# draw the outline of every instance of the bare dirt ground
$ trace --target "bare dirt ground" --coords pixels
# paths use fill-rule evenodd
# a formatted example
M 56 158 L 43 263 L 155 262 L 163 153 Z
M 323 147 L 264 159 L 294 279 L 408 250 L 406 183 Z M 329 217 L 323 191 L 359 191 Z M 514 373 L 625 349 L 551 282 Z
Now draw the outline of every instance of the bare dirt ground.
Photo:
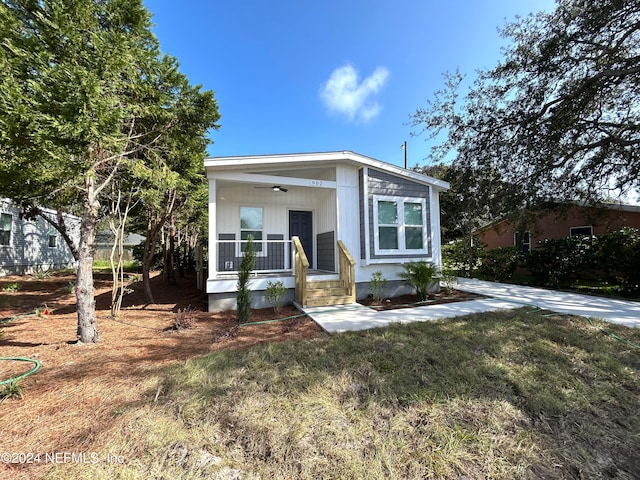
M 164 366 L 221 349 L 241 348 L 258 343 L 310 337 L 321 334 L 321 329 L 306 316 L 282 321 L 234 328 L 235 312 L 212 314 L 204 311 L 206 295 L 196 290 L 194 278 L 178 279 L 179 286 L 164 286 L 159 275 L 152 279 L 155 298 L 161 303 L 146 305 L 140 287 L 125 297 L 121 314 L 117 321 L 110 318 L 111 286 L 110 274 L 96 274 L 96 309 L 100 342 L 92 345 L 75 345 L 77 318 L 74 295 L 68 285 L 75 280 L 73 275 L 56 275 L 43 279 L 28 277 L 0 277 L 0 328 L 5 333 L 0 342 L 0 357 L 32 357 L 41 362 L 40 370 L 20 382 L 24 389 L 24 398 L 7 400 L 0 404 L 1 433 L 0 452 L 35 454 L 89 452 L 97 450 L 120 409 L 130 408 L 153 397 L 157 388 L 157 375 Z M 48 466 L 40 464 L 0 463 L 0 479 L 35 478 Z M 179 331 L 171 330 L 176 311 L 190 307 L 198 310 L 192 314 L 197 320 L 195 328 Z M 253 310 L 250 321 L 262 321 L 300 315 L 293 307 L 286 307 L 276 315 L 272 309 Z M 31 369 L 33 364 L 24 362 L 0 361 L 0 381 Z M 46 305 L 52 315 L 34 315 L 35 309 L 42 310 Z M 17 283 L 18 291 L 11 291 Z

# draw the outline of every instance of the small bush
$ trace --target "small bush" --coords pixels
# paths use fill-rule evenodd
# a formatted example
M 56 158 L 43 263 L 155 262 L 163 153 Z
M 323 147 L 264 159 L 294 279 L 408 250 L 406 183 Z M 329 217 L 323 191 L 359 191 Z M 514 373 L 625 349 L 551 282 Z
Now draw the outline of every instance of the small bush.
M 69 293 L 74 293 L 76 288 L 76 282 L 70 281 L 66 287 L 65 286 L 65 291 Z
M 195 315 L 196 310 L 189 304 L 189 307 L 182 309 L 178 309 L 178 311 L 174 314 L 174 318 L 172 328 L 179 331 L 194 328 L 197 322 L 197 319 Z
M 515 246 L 513 247 L 500 247 L 487 251 L 481 259 L 480 274 L 491 280 L 500 281 L 504 281 L 510 279 L 514 273 L 521 256 L 519 248 Z
M 24 394 L 24 389 L 22 385 L 20 385 L 18 380 L 14 380 L 10 382 L 3 385 L 0 389 L 0 403 L 5 400 L 12 399 L 22 399 Z
M 371 279 L 369 285 L 370 291 L 374 302 L 379 303 L 381 302 L 384 296 L 386 289 L 387 281 L 384 277 L 381 271 L 376 271 L 372 273 Z
M 47 278 L 51 276 L 51 272 L 40 267 L 33 272 L 32 276 L 33 276 L 38 279 L 43 279 Z
M 443 268 L 440 273 L 440 280 L 445 289 L 449 292 L 455 289 L 453 288 L 457 283 L 457 272 L 453 269 L 447 268 Z
M 255 249 L 253 243 L 253 237 L 249 235 L 243 249 L 243 257 L 239 267 L 237 289 L 237 310 L 236 314 L 238 323 L 246 322 L 249 320 L 251 312 L 251 291 L 249 287 L 249 281 L 252 270 L 255 268 L 256 256 Z
M 282 308 L 287 289 L 284 285 L 283 282 L 278 280 L 274 282 L 268 280 L 267 287 L 265 293 L 265 298 L 272 307 L 277 314 Z
M 438 269 L 433 263 L 421 261 L 422 262 L 410 262 L 404 265 L 405 271 L 399 275 L 402 279 L 415 289 L 419 300 L 426 300 L 428 296 L 428 290 L 433 281 L 438 278 Z
M 10 282 L 3 287 L 2 291 L 5 292 L 17 292 L 21 289 L 21 284 L 17 282 Z

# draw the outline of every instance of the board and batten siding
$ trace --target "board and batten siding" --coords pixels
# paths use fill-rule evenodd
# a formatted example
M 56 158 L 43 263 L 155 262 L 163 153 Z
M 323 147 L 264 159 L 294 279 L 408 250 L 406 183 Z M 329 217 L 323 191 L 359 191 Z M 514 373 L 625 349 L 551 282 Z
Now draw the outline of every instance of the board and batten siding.
M 10 201 L 6 199 L 0 199 L 0 213 L 11 215 L 11 232 L 9 245 L 0 245 L 0 275 L 6 275 L 32 273 L 36 270 L 41 269 L 46 270 L 50 269 L 71 267 L 75 265 L 75 261 L 68 246 L 62 237 L 43 219 L 25 220 L 20 218 L 21 210 Z M 77 243 L 79 239 L 80 227 L 80 219 L 70 215 L 64 215 L 66 227 L 72 239 Z M 43 209 L 44 213 L 55 219 L 55 212 Z M 55 236 L 55 246 L 49 246 L 50 235 Z
M 374 195 L 379 195 L 408 198 L 416 198 L 425 199 L 426 203 L 425 216 L 427 232 L 427 254 L 416 254 L 410 256 L 416 260 L 432 258 L 432 225 L 430 209 L 430 186 L 415 182 L 409 179 L 396 176 L 369 168 L 366 180 L 364 176 L 364 172 L 362 169 L 359 176 L 360 198 L 360 218 L 361 258 L 366 259 L 366 242 L 368 242 L 369 252 L 369 259 L 389 259 L 408 258 L 406 253 L 394 255 L 380 255 L 375 253 L 374 239 L 375 233 L 374 210 Z M 368 204 L 368 218 L 365 219 L 365 209 L 363 203 L 364 199 L 365 179 L 367 191 L 366 200 Z M 365 221 L 369 224 L 369 239 L 365 234 Z

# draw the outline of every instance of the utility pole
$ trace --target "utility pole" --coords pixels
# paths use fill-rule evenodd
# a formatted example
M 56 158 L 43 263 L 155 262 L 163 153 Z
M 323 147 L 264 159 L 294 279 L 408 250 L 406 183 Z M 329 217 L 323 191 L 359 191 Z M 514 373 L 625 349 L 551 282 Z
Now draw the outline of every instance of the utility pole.
M 407 169 L 407 143 L 405 140 L 401 146 L 401 147 L 404 151 L 404 168 Z

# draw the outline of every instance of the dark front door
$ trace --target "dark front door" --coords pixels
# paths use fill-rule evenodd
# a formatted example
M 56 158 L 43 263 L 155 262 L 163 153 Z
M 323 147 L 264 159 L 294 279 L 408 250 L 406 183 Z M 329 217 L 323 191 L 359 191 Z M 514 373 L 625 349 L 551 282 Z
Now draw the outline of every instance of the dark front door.
M 291 237 L 295 236 L 299 237 L 310 265 L 310 268 L 313 268 L 313 239 L 312 216 L 312 211 L 292 211 L 289 212 L 289 236 Z

